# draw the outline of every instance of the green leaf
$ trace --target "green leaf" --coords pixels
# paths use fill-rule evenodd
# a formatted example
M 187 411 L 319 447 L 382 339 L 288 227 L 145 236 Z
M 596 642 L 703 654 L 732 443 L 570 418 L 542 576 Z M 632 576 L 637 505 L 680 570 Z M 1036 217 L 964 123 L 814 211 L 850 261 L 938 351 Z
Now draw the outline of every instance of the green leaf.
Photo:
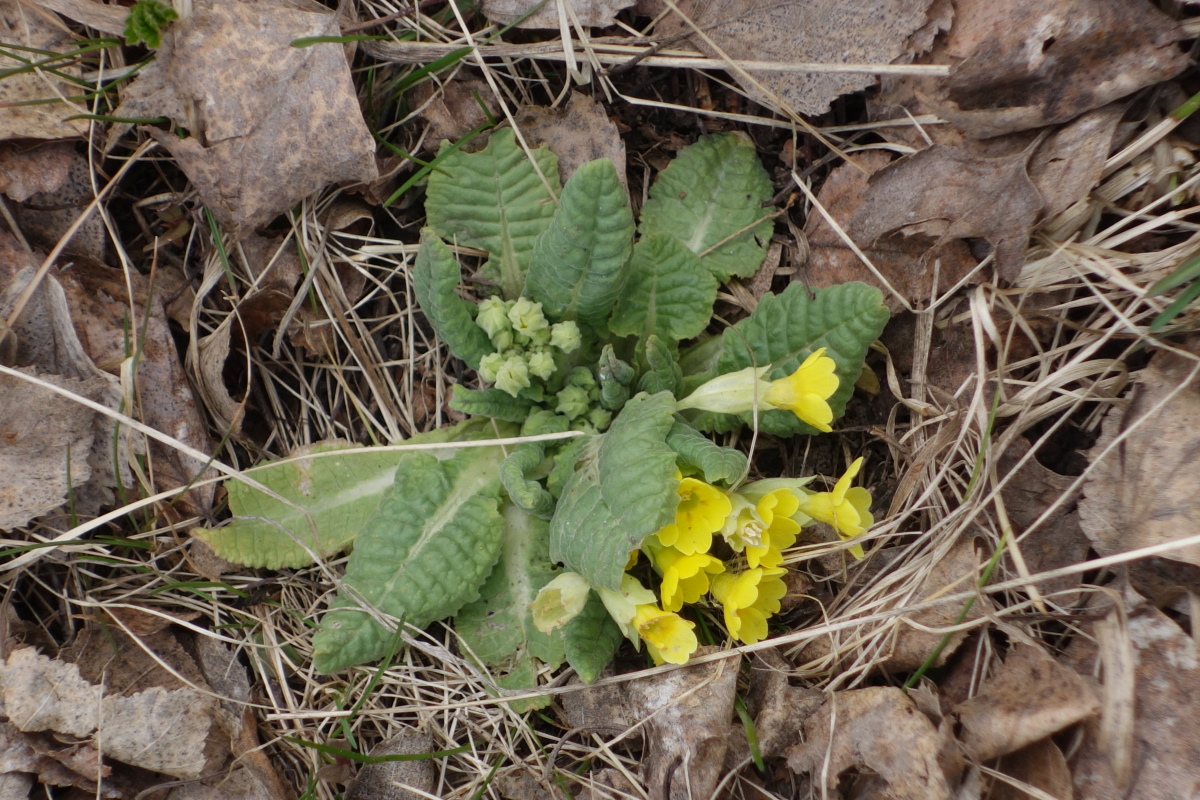
M 542 662 L 555 667 L 563 661 L 565 654 L 561 631 L 545 635 L 534 626 L 530 606 L 541 589 L 557 572 L 548 557 L 549 527 L 547 522 L 527 514 L 513 504 L 505 504 L 502 513 L 504 528 L 500 560 L 482 587 L 479 599 L 463 607 L 455 618 L 455 628 L 473 654 L 497 673 L 502 688 L 525 689 L 536 687 L 536 676 Z
M 174 9 L 155 0 L 140 0 L 129 9 L 123 34 L 128 45 L 134 45 L 144 42 L 150 48 L 155 49 L 160 46 L 162 33 L 168 22 L 178 19 L 178 14 Z
M 669 431 L 666 442 L 685 463 L 703 472 L 705 482 L 712 484 L 720 481 L 731 485 L 745 474 L 748 458 L 741 451 L 717 445 L 687 423 L 677 421 Z
M 729 133 L 703 138 L 680 151 L 679 155 L 656 179 L 642 213 L 640 229 L 643 236 L 663 233 L 672 235 L 701 257 L 702 262 L 719 280 L 725 281 L 732 275 L 747 277 L 754 274 L 765 259 L 767 245 L 773 226 L 768 217 L 771 211 L 763 206 L 772 196 L 772 186 L 768 175 L 759 162 L 752 143 L 739 134 Z
M 629 283 L 614 310 L 609 329 L 618 336 L 638 335 L 643 341 L 652 334 L 668 341 L 677 341 L 698 336 L 709 323 L 719 283 L 697 256 L 678 240 L 669 235 L 659 234 L 642 237 L 634 248 Z
M 285 461 L 257 467 L 247 475 L 282 497 L 283 501 L 235 479 L 226 482 L 233 519 L 223 527 L 211 529 L 198 528 L 192 532 L 210 545 L 220 557 L 248 566 L 273 569 L 302 567 L 314 562 L 302 543 L 322 558 L 334 555 L 347 547 L 374 512 L 382 495 L 391 485 L 403 451 L 384 451 L 374 448 L 360 448 L 344 454 L 322 458 L 303 458 L 325 452 L 359 448 L 347 442 L 327 442 L 300 449 Z M 495 437 L 487 420 L 473 420 L 412 437 L 407 444 L 447 443 Z M 440 458 L 450 458 L 454 450 L 430 451 Z
M 523 423 L 529 416 L 533 408 L 533 400 L 512 396 L 501 389 L 469 390 L 456 383 L 452 389 L 452 395 L 449 403 L 450 407 L 470 416 L 486 417 L 516 423 Z
M 665 391 L 655 395 L 640 394 L 630 399 L 607 432 L 590 442 L 577 469 L 565 484 L 551 526 L 550 557 L 584 576 L 593 587 L 618 590 L 627 557 L 645 538 L 672 521 L 678 501 L 674 451 L 664 441 L 674 421 L 675 398 Z
M 461 269 L 450 248 L 429 228 L 421 230 L 421 241 L 413 271 L 413 284 L 418 303 L 440 339 L 447 344 L 453 354 L 473 369 L 478 369 L 480 359 L 494 350 L 488 336 L 475 322 L 472 314 L 473 304 L 458 295 L 456 288 L 461 279 Z
M 638 388 L 642 391 L 652 394 L 662 391 L 667 391 L 677 395 L 682 381 L 682 371 L 672 347 L 654 334 L 646 340 L 644 353 L 647 369 L 639 381 Z
M 564 627 L 563 636 L 567 661 L 584 683 L 592 683 L 611 660 L 624 638 L 619 627 L 609 614 L 596 592 L 591 592 L 583 610 Z
M 807 356 L 820 347 L 826 347 L 828 356 L 836 362 L 839 387 L 829 401 L 835 420 L 841 417 L 859 376 L 868 347 L 881 333 L 889 317 L 880 290 L 855 281 L 820 290 L 811 299 L 802 283 L 793 283 L 780 295 L 766 294 L 752 315 L 723 333 L 723 347 L 717 365 L 717 374 L 733 372 L 747 367 L 773 365 L 767 377 L 772 380 L 791 374 Z M 760 413 L 758 418 L 761 431 L 781 436 L 818 432 L 786 411 L 774 410 Z M 690 421 L 703 430 L 724 431 L 751 421 L 750 413 L 739 418 L 729 415 L 703 414 Z
M 462 449 L 445 462 L 423 452 L 406 453 L 397 468 L 393 484 L 358 537 L 343 580 L 351 596 L 339 593 L 334 599 L 313 640 L 313 663 L 318 672 L 327 673 L 377 659 L 386 653 L 392 634 L 357 604 L 355 596 L 389 616 L 419 627 L 452 615 L 479 596 L 480 589 L 499 556 L 503 527 L 497 500 L 500 488 L 497 471 L 504 454 L 498 446 Z
M 560 191 L 556 157 L 544 147 L 531 150 L 537 169 L 523 150 L 517 146 L 511 128 L 494 131 L 484 150 L 473 154 L 454 151 L 429 176 L 426 207 L 428 225 L 444 239 L 485 250 L 491 257 L 484 269 L 486 275 L 497 282 L 505 299 L 514 299 L 522 293 L 534 242 L 549 226 L 556 209 L 555 199 L 546 185 L 556 194 Z
M 594 326 L 604 322 L 625 285 L 628 275 L 634 225 L 625 190 L 610 159 L 600 159 L 580 166 L 564 187 L 558 208 L 549 227 L 535 242 L 525 292 L 531 298 L 542 303 L 545 314 L 553 321 L 577 319 Z
M 327 458 L 290 460 L 248 474 L 252 478 L 292 503 L 288 505 L 234 478 L 226 482 L 233 520 L 225 527 L 193 530 L 194 534 L 209 544 L 219 557 L 248 566 L 272 569 L 302 567 L 314 562 L 304 545 L 323 558 L 343 551 L 375 510 L 382 494 L 391 484 L 402 452 L 381 452 L 372 448 L 359 448 L 353 452 Z M 299 450 L 294 457 L 359 447 L 343 441 L 318 444 Z

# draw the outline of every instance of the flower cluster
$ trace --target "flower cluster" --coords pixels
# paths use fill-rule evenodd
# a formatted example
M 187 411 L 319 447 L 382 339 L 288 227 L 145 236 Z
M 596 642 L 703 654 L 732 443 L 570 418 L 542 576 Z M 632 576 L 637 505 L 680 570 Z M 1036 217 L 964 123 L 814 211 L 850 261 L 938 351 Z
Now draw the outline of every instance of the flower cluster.
M 523 297 L 510 302 L 492 296 L 480 302 L 475 322 L 488 336 L 496 351 L 482 358 L 478 371 L 483 380 L 515 397 L 524 389 L 531 387 L 534 379 L 547 382 L 557 370 L 555 351 L 565 354 L 573 352 L 581 346 L 581 333 L 575 321 L 565 321 L 551 325 L 545 318 L 541 304 Z
M 726 491 L 691 477 L 681 477 L 678 484 L 679 501 L 674 521 L 646 539 L 641 547 L 658 577 L 658 596 L 627 570 L 635 568 L 638 551 L 632 553 L 619 591 L 597 590 L 611 616 L 635 645 L 644 642 L 655 662 L 685 663 L 698 645 L 693 624 L 677 613 L 708 596 L 722 608 L 725 626 L 733 639 L 750 645 L 767 637 L 767 620 L 779 612 L 786 592 L 784 552 L 794 544 L 802 527 L 818 521 L 832 525 L 843 539 L 851 539 L 865 532 L 872 523 L 869 491 L 849 485 L 861 470 L 862 458 L 853 462 L 831 491 L 816 492 L 805 487 L 810 479 L 771 479 L 752 483 L 736 491 Z M 534 619 L 546 631 L 563 624 L 581 609 L 588 592 L 587 582 L 575 573 L 564 573 L 547 585 L 534 603 Z M 848 548 L 854 558 L 863 558 L 861 544 Z

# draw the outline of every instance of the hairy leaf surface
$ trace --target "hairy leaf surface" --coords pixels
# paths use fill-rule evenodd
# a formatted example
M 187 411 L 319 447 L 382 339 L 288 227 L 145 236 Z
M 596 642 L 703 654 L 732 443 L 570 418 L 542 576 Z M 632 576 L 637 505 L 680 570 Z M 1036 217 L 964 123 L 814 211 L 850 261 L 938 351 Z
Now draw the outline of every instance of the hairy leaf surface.
M 501 389 L 469 390 L 456 383 L 452 389 L 452 395 L 449 405 L 454 409 L 470 416 L 479 416 L 517 423 L 523 423 L 532 411 L 533 405 L 532 401 L 519 397 L 514 397 Z
M 618 589 L 627 557 L 644 539 L 672 520 L 678 503 L 674 452 L 664 441 L 674 421 L 675 398 L 666 391 L 655 395 L 640 394 L 629 400 L 606 433 L 598 437 L 564 487 L 550 530 L 550 557 L 583 576 L 596 588 Z
M 669 431 L 666 441 L 684 462 L 702 471 L 705 482 L 712 484 L 718 482 L 733 483 L 740 479 L 746 470 L 748 459 L 740 450 L 719 446 L 687 423 L 677 421 Z
M 769 177 L 757 159 L 754 145 L 741 135 L 728 133 L 703 138 L 680 151 L 677 157 L 656 179 L 642 213 L 640 229 L 644 236 L 659 233 L 671 234 L 700 257 L 703 263 L 721 282 L 734 275 L 745 277 L 753 275 L 765 259 L 767 242 L 771 235 L 770 209 L 762 207 L 774 193 Z
M 458 150 L 449 154 L 430 175 L 426 203 L 427 224 L 443 239 L 485 250 L 491 255 L 484 273 L 499 284 L 505 299 L 514 299 L 522 293 L 535 239 L 549 226 L 556 207 L 554 196 L 560 191 L 556 157 L 544 147 L 531 150 L 537 169 L 526 154 L 516 143 L 511 129 L 495 130 L 483 151 L 471 155 Z
M 334 599 L 313 642 L 315 668 L 325 673 L 377 659 L 384 655 L 392 636 L 388 630 L 358 605 L 356 597 L 389 616 L 419 627 L 457 613 L 465 604 L 479 597 L 480 588 L 499 556 L 503 527 L 497 500 L 500 488 L 497 471 L 504 454 L 499 446 L 462 449 L 446 462 L 422 452 L 405 453 L 396 470 L 395 481 L 358 537 L 343 580 L 352 597 L 341 593 Z
M 530 606 L 540 589 L 558 573 L 549 559 L 549 524 L 526 513 L 511 503 L 506 503 L 502 511 L 503 535 L 500 559 L 482 588 L 479 599 L 463 607 L 456 617 L 455 628 L 473 653 L 502 677 L 508 675 L 519 682 L 506 681 L 503 686 L 510 689 L 533 688 L 541 662 L 556 666 L 565 658 L 561 629 L 547 635 L 534 627 Z M 527 674 L 532 680 L 524 681 Z
M 839 387 L 829 401 L 835 419 L 841 417 L 859 376 L 868 347 L 881 334 L 889 316 L 879 289 L 855 282 L 819 290 L 811 300 L 802 283 L 793 283 L 780 295 L 766 294 L 752 315 L 725 332 L 716 371 L 720 375 L 748 367 L 772 365 L 768 378 L 777 379 L 792 373 L 807 356 L 820 347 L 826 347 L 828 356 L 836 362 Z M 817 432 L 787 411 L 773 410 L 759 413 L 759 424 L 762 431 L 781 436 Z M 729 415 L 703 414 L 691 421 L 700 429 L 724 431 L 751 421 L 750 413 L 739 418 Z
M 634 224 L 626 193 L 610 160 L 600 159 L 583 164 L 567 182 L 550 226 L 535 242 L 525 292 L 531 298 L 542 303 L 546 316 L 553 321 L 576 318 L 594 326 L 605 321 L 625 285 L 628 274 Z
M 710 320 L 718 286 L 717 280 L 696 255 L 677 239 L 665 234 L 643 236 L 634 248 L 629 284 L 613 312 L 609 330 L 620 336 L 636 335 L 645 340 L 652 335 L 673 342 L 694 337 L 703 331 Z
M 421 241 L 413 270 L 413 284 L 418 303 L 440 339 L 447 344 L 453 354 L 473 369 L 478 369 L 480 359 L 494 350 L 486 333 L 475 323 L 471 312 L 473 304 L 458 295 L 456 288 L 461 279 L 461 267 L 448 246 L 429 227 L 421 230 Z

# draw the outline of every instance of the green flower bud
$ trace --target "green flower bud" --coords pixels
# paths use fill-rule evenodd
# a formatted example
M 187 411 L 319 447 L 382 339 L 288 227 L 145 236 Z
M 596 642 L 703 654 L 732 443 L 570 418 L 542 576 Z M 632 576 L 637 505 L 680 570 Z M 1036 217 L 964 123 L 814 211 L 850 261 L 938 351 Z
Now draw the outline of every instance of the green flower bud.
M 568 321 L 557 323 L 551 327 L 550 344 L 565 353 L 571 353 L 581 346 L 581 333 L 577 324 L 573 321 Z
M 581 366 L 573 369 L 566 379 L 566 385 L 574 386 L 589 390 L 593 389 L 596 385 L 595 379 L 590 369 Z
M 530 607 L 534 624 L 538 630 L 548 634 L 567 623 L 581 612 L 586 604 L 591 588 L 584 577 L 574 572 L 562 572 L 541 589 Z
M 599 431 L 606 430 L 612 420 L 612 412 L 602 408 L 594 408 L 589 411 L 587 417 L 588 421 Z
M 479 302 L 478 313 L 475 322 L 493 340 L 497 333 L 512 329 L 507 313 L 507 305 L 500 297 L 491 297 Z
M 523 297 L 516 300 L 507 313 L 508 318 L 512 325 L 514 331 L 518 334 L 532 339 L 534 332 L 547 328 L 549 324 L 545 318 L 540 304 Z
M 506 351 L 512 348 L 514 344 L 514 332 L 510 329 L 505 328 L 490 337 L 492 345 L 499 351 Z
M 589 408 L 588 394 L 586 390 L 576 386 L 567 386 L 557 393 L 558 403 L 556 407 L 556 411 L 572 421 L 588 412 Z
M 550 379 L 556 369 L 556 365 L 552 354 L 547 350 L 538 350 L 529 354 L 527 358 L 528 362 L 529 372 L 533 375 L 544 381 Z
M 545 347 L 550 344 L 551 332 L 551 328 L 547 327 L 532 332 L 529 337 L 533 345 L 539 347 Z
M 499 370 L 506 360 L 505 356 L 499 353 L 489 353 L 481 359 L 478 371 L 480 378 L 487 383 L 495 383 Z
M 517 356 L 513 356 L 506 359 L 497 371 L 495 383 L 496 387 L 515 397 L 525 388 L 530 386 L 528 366 L 524 358 Z

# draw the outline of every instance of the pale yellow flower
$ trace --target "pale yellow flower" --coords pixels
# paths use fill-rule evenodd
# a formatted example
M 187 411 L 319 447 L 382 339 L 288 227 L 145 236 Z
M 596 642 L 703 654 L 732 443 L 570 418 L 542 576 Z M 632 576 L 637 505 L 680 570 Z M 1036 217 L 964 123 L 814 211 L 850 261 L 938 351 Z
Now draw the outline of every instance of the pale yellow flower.
M 663 608 L 668 611 L 679 611 L 685 603 L 695 603 L 709 590 L 711 577 L 724 571 L 725 567 L 721 560 L 704 552 L 687 555 L 672 547 L 662 547 L 649 550 L 656 569 L 663 575 L 660 591 Z
M 786 594 L 787 590 L 782 578 L 786 570 L 759 567 L 750 569 L 740 573 L 722 573 L 714 578 L 712 584 L 712 596 L 722 603 L 727 630 L 732 637 L 746 644 L 753 644 L 767 637 L 767 619 L 781 609 L 780 601 Z
M 652 604 L 640 605 L 633 620 L 633 624 L 656 664 L 666 663 L 685 664 L 698 646 L 698 641 L 693 631 L 694 624 L 673 613 L 663 610 Z
M 800 510 L 814 519 L 833 526 L 843 540 L 849 540 L 865 532 L 874 522 L 869 509 L 872 497 L 867 489 L 850 485 L 861 469 L 864 458 L 860 457 L 854 461 L 836 483 L 832 492 L 815 492 L 800 503 Z M 855 545 L 848 550 L 855 559 L 862 559 L 864 555 L 861 545 Z
M 757 407 L 759 411 L 774 410 L 789 410 L 802 421 L 824 432 L 831 431 L 832 411 L 827 401 L 837 390 L 839 383 L 836 373 L 836 362 L 824 354 L 827 348 L 818 348 L 789 376 L 769 382 L 762 378 L 771 367 L 752 367 L 718 376 L 702 385 L 676 405 L 678 410 L 694 409 L 731 414 L 744 414 Z
M 732 508 L 728 495 L 715 487 L 694 478 L 681 478 L 677 489 L 680 499 L 676 513 L 675 521 L 658 531 L 657 536 L 663 545 L 676 548 L 685 555 L 707 552 L 711 546 L 713 533 L 721 529 Z
M 787 489 L 780 489 L 755 497 L 734 493 L 733 502 L 735 509 L 727 518 L 721 534 L 735 551 L 745 553 L 748 564 L 752 567 L 778 567 L 783 561 L 782 551 L 794 544 L 801 527 L 799 523 L 791 518 L 799 509 L 800 501 L 796 493 Z

